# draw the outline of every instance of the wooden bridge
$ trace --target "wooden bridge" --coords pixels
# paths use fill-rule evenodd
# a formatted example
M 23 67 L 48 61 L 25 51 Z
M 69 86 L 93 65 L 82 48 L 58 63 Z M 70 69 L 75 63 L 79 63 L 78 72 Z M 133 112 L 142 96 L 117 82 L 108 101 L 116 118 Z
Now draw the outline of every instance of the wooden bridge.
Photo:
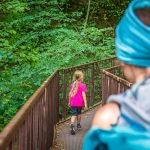
M 117 61 L 113 58 L 103 60 L 98 61 L 75 67 L 58 70 L 45 81 L 41 86 L 31 97 L 18 112 L 0 134 L 0 150 L 51 150 L 78 150 L 82 149 L 82 142 L 83 138 L 90 126 L 92 118 L 99 105 L 106 102 L 105 101 L 110 94 L 114 94 L 125 90 L 131 86 L 131 84 L 125 80 L 119 66 L 117 66 Z M 67 105 L 68 99 L 69 86 L 72 81 L 72 75 L 75 70 L 82 70 L 85 76 L 85 80 L 84 81 L 87 85 L 88 90 L 87 93 L 87 98 L 89 106 L 89 110 L 83 113 L 82 124 L 83 128 L 79 131 L 77 131 L 77 135 L 71 136 L 69 133 L 69 122 L 70 110 Z

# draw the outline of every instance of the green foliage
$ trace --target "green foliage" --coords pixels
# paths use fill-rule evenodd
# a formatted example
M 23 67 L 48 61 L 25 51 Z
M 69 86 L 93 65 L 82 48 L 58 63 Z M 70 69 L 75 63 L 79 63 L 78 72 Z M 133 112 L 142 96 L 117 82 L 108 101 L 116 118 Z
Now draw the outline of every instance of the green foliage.
M 128 4 L 129 4 L 130 0 L 95 0 L 91 0 L 91 5 L 90 9 L 89 20 L 90 24 L 94 24 L 101 27 L 110 26 L 115 26 L 118 22 Z M 80 9 L 83 13 L 83 14 L 84 19 L 86 14 L 88 2 L 87 0 L 75 0 L 77 1 L 71 0 L 65 0 L 65 6 L 66 11 L 76 11 Z M 82 21 L 84 21 L 83 19 Z
M 27 3 L 23 2 L 21 2 L 18 0 L 12 0 L 14 1 L 7 2 L 3 2 L 0 6 L 1 7 L 3 12 L 6 14 L 10 14 L 17 15 L 21 13 L 25 12 L 25 10 L 28 10 L 28 6 Z
M 84 11 L 73 11 L 68 13 L 62 8 L 66 5 L 60 1 L 59 5 L 57 1 L 39 0 L 11 0 L 13 1 L 5 0 L 0 6 L 3 18 L 0 24 L 0 94 L 0 131 L 16 113 L 19 109 L 50 74 L 60 68 L 83 64 L 89 62 L 112 56 L 114 53 L 114 41 L 113 28 L 109 27 L 101 28 L 96 28 L 95 24 L 89 24 L 89 27 L 83 31 L 84 17 Z

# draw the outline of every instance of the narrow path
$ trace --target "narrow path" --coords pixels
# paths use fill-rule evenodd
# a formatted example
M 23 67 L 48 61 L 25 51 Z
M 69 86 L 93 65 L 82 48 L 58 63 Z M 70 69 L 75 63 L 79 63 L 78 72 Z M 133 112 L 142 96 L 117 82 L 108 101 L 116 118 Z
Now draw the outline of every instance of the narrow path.
M 95 112 L 98 108 L 100 106 L 97 106 L 95 107 L 90 110 L 86 112 L 82 115 L 82 122 L 81 120 L 82 129 L 78 131 L 77 130 L 75 135 L 71 135 L 70 132 L 70 121 L 66 121 L 65 123 L 59 125 L 56 130 L 56 136 L 52 150 L 81 150 L 82 148 L 82 142 L 85 135 L 89 128 L 90 128 L 92 119 Z

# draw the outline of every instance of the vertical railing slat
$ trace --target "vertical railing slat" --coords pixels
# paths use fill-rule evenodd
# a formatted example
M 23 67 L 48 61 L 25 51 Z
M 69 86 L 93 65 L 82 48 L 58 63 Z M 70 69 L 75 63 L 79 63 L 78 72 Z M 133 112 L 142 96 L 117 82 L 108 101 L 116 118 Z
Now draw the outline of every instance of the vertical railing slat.
M 109 96 L 113 94 L 117 94 L 121 92 L 123 92 L 129 88 L 130 88 L 132 84 L 130 83 L 126 80 L 121 77 L 118 76 L 118 71 L 119 73 L 120 71 L 120 66 L 117 66 L 113 67 L 103 70 L 103 80 L 102 85 L 103 83 L 102 88 L 103 86 L 102 98 L 103 104 L 105 104 L 108 97 Z M 117 75 L 115 75 L 116 73 Z
M 89 105 L 92 106 L 93 106 L 94 96 L 94 65 L 93 63 L 91 70 L 91 74 L 90 87 L 90 100 Z

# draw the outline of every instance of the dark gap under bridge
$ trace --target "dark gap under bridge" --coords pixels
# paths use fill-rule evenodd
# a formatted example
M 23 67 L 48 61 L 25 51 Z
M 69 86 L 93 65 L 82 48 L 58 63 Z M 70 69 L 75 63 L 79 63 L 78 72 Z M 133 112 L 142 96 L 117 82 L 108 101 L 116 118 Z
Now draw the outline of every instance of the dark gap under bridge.
M 51 150 L 49 149 L 58 150 L 80 150 L 82 147 L 82 141 L 85 134 L 90 127 L 90 125 L 93 115 L 99 106 L 100 104 L 104 103 L 109 95 L 124 91 L 131 86 L 131 83 L 125 80 L 120 68 L 117 64 L 117 59 L 113 58 L 97 61 L 83 65 L 58 70 L 47 79 L 41 86 L 22 107 L 17 113 L 14 117 L 3 130 L 0 134 L 0 150 Z M 70 115 L 70 111 L 67 105 L 68 103 L 68 98 L 69 86 L 72 81 L 72 76 L 75 70 L 82 70 L 84 74 L 84 81 L 87 85 L 87 98 L 89 106 L 89 110 L 83 114 L 83 129 L 77 133 L 74 137 L 68 134 L 69 130 L 69 124 L 68 119 Z

